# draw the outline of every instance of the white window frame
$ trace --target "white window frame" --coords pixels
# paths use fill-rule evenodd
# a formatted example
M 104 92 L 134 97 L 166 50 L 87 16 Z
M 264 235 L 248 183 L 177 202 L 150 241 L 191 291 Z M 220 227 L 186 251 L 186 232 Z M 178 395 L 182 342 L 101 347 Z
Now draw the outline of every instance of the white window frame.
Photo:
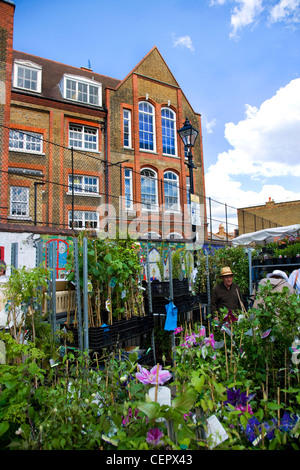
M 64 99 L 85 104 L 91 106 L 102 107 L 102 84 L 96 81 L 82 76 L 78 76 L 69 74 L 64 74 L 61 80 L 59 85 L 62 95 Z M 91 93 L 92 87 L 97 88 L 98 92 L 98 99 L 96 103 L 91 99 L 94 93 Z M 68 81 L 72 82 L 74 92 L 72 96 L 67 96 L 70 89 L 67 85 Z M 82 95 L 83 93 L 81 89 L 82 87 L 86 87 L 87 91 L 87 99 L 85 100 L 82 99 Z
M 165 210 L 168 212 L 179 212 L 180 210 L 180 202 L 179 181 L 179 176 L 174 172 L 170 170 L 169 170 L 164 173 L 164 192 L 165 206 Z M 170 186 L 172 186 L 176 189 L 177 195 L 175 196 L 171 195 L 166 195 L 166 184 Z M 170 204 L 166 202 L 168 197 L 173 198 L 177 197 L 176 198 L 177 200 L 176 204 Z M 165 177 L 168 175 L 172 175 L 176 177 L 174 178 L 169 178 Z
M 134 209 L 133 208 L 133 188 L 132 173 L 132 169 L 128 168 L 124 168 L 124 188 L 125 210 L 129 211 Z
M 89 229 L 98 229 L 99 227 L 99 213 L 96 211 L 74 210 L 74 224 L 73 228 L 76 229 L 80 230 Z M 71 229 L 72 217 L 72 211 L 68 211 L 68 224 Z M 92 226 L 88 225 L 91 220 L 89 220 L 89 216 L 92 216 L 93 219 L 92 222 L 97 225 Z
M 29 187 L 10 186 L 10 217 L 21 219 L 29 219 Z M 19 194 L 14 194 L 16 189 Z
M 169 108 L 165 107 L 161 109 L 161 113 L 162 135 L 162 146 L 163 150 L 164 148 L 163 142 L 164 138 L 173 140 L 174 142 L 174 153 L 162 150 L 164 155 L 173 156 L 173 157 L 178 155 L 177 150 L 177 146 L 176 123 L 176 113 L 172 110 Z M 169 113 L 170 116 L 163 116 L 164 112 Z M 166 125 L 164 125 L 164 120 Z
M 18 130 L 10 129 L 9 136 L 9 150 L 12 151 L 27 153 L 36 154 L 43 154 L 43 134 L 36 133 Z M 13 143 L 17 144 L 18 146 L 10 145 Z M 35 149 L 40 145 L 40 150 Z
M 28 61 L 20 60 L 18 59 L 14 61 L 13 78 L 13 87 L 25 90 L 36 93 L 41 93 L 42 73 L 42 67 L 35 63 Z M 20 78 L 18 73 L 22 70 L 30 74 L 36 73 L 36 80 L 33 80 L 31 76 L 26 78 Z M 36 88 L 31 86 L 36 82 Z M 25 86 L 28 82 L 29 86 Z M 25 83 L 21 83 L 22 80 Z
M 150 153 L 156 152 L 156 143 L 155 120 L 155 110 L 154 106 L 150 103 L 146 101 L 143 101 L 139 102 L 139 147 L 141 151 L 146 152 L 152 152 Z M 141 144 L 140 132 L 146 133 L 144 134 L 152 135 L 153 139 L 153 149 L 149 148 L 144 148 Z M 152 127 L 152 131 L 149 131 L 146 126 L 150 124 L 146 121 L 151 117 L 152 121 L 151 125 Z M 143 116 L 143 121 L 142 119 L 143 125 L 144 125 L 142 129 L 140 128 L 141 124 L 141 116 Z M 147 110 L 141 109 L 141 106 L 145 107 L 145 106 L 149 109 Z
M 143 168 L 141 171 L 141 197 L 142 211 L 154 212 L 158 212 L 158 191 L 157 178 L 157 174 L 153 169 L 149 168 Z M 151 202 L 144 201 L 143 203 L 143 194 L 147 197 L 147 195 L 151 196 L 154 194 L 150 193 L 152 194 L 143 193 L 143 179 L 147 185 L 147 180 L 148 182 L 148 186 L 150 182 L 152 187 L 153 186 L 155 190 L 155 201 L 154 203 L 150 201 Z M 152 181 L 154 181 L 154 186 L 152 185 Z M 153 174 L 151 177 L 149 173 Z M 144 173 L 148 173 L 149 174 L 144 174 Z
M 73 123 L 69 123 L 69 148 L 73 147 L 74 149 L 79 150 L 91 152 L 98 152 L 99 140 L 99 135 L 98 128 L 90 127 L 92 126 L 87 126 L 80 124 Z M 84 139 L 90 135 L 96 135 L 95 142 L 91 145 L 95 148 L 89 148 L 88 145 L 90 145 L 89 140 Z M 77 133 L 71 139 L 71 132 Z M 81 142 L 82 146 L 78 145 L 78 142 Z M 70 142 L 73 141 L 73 143 Z
M 132 148 L 132 141 L 131 122 L 131 110 L 127 109 L 123 109 L 123 146 L 126 148 Z M 125 140 L 128 140 L 128 142 L 126 145 Z M 126 135 L 126 139 L 125 137 Z
M 99 178 L 95 176 L 74 174 L 74 194 L 79 195 L 98 196 L 99 194 Z M 72 174 L 68 174 L 68 193 L 72 195 Z M 91 178 L 95 180 L 95 184 L 92 184 L 87 180 Z M 91 187 L 95 189 L 91 189 L 91 188 Z

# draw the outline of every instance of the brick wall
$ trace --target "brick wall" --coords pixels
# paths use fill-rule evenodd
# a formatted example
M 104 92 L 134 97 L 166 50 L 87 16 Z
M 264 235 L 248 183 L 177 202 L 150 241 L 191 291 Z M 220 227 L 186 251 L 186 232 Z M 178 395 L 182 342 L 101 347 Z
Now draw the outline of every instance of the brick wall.
M 13 36 L 14 12 L 15 6 L 11 3 L 1 0 L 0 1 L 0 125 L 9 126 L 10 114 L 11 84 L 12 58 Z M 0 173 L 0 184 L 1 188 L 0 201 L 0 218 L 4 217 L 6 213 L 7 200 L 6 199 L 8 179 L 8 142 L 5 138 L 5 133 L 1 127 L 0 132 L 0 169 L 2 170 Z
M 286 226 L 300 223 L 300 201 L 296 201 L 276 203 L 272 200 L 270 200 L 264 205 L 238 209 L 238 216 L 239 234 L 247 233 L 277 226 Z

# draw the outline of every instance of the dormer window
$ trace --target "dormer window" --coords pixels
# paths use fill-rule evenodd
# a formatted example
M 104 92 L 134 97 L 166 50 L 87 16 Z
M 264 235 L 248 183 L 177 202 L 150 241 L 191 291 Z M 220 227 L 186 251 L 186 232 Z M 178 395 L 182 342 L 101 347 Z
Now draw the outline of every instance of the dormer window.
M 42 67 L 34 63 L 29 61 L 19 60 L 15 60 L 14 64 L 13 81 L 13 85 L 14 87 L 34 92 L 41 93 Z
M 60 83 L 60 88 L 63 98 L 66 99 L 83 103 L 94 106 L 102 106 L 102 84 L 93 80 L 82 77 L 71 75 L 67 75 L 65 74 L 62 79 Z

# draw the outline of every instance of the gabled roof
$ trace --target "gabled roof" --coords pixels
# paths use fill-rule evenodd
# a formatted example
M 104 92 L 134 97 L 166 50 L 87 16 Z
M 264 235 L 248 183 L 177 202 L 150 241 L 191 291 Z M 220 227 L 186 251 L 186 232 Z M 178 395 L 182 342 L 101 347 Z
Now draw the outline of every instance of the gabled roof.
M 158 49 L 155 45 L 135 67 L 128 74 L 117 86 L 116 88 L 121 87 L 122 83 L 126 81 L 128 77 L 135 73 L 143 75 L 153 79 L 153 80 L 157 80 L 157 72 L 156 74 L 157 66 L 157 62 L 161 61 L 164 66 L 164 73 L 165 77 L 162 81 L 176 87 L 180 88 L 180 87 Z M 151 67 L 151 63 L 152 59 L 156 62 L 156 67 Z
M 104 91 L 106 87 L 115 88 L 120 82 L 120 80 L 105 76 L 94 72 L 94 71 L 84 68 L 78 68 L 68 65 L 42 58 L 26 53 L 18 51 L 13 51 L 13 60 L 18 59 L 32 62 L 41 66 L 42 68 L 42 89 L 38 96 L 56 101 L 62 101 L 69 102 L 68 100 L 64 100 L 58 86 L 64 74 L 70 74 L 80 76 L 91 79 L 93 78 L 96 81 L 102 83 L 103 104 L 104 102 L 105 95 Z M 13 87 L 11 91 L 20 92 L 20 90 Z M 36 93 L 32 93 L 28 92 L 28 93 L 36 95 Z

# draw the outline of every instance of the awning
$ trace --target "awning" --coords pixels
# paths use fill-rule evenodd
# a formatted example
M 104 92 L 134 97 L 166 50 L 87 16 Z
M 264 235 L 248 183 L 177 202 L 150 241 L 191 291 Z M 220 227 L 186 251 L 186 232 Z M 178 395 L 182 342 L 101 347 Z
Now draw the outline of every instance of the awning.
M 296 237 L 300 237 L 300 224 L 293 225 L 282 227 L 277 227 L 265 229 L 258 231 L 244 234 L 232 240 L 232 246 L 244 245 L 248 245 L 252 243 L 261 244 L 270 243 L 279 240 L 283 238 L 292 236 Z

